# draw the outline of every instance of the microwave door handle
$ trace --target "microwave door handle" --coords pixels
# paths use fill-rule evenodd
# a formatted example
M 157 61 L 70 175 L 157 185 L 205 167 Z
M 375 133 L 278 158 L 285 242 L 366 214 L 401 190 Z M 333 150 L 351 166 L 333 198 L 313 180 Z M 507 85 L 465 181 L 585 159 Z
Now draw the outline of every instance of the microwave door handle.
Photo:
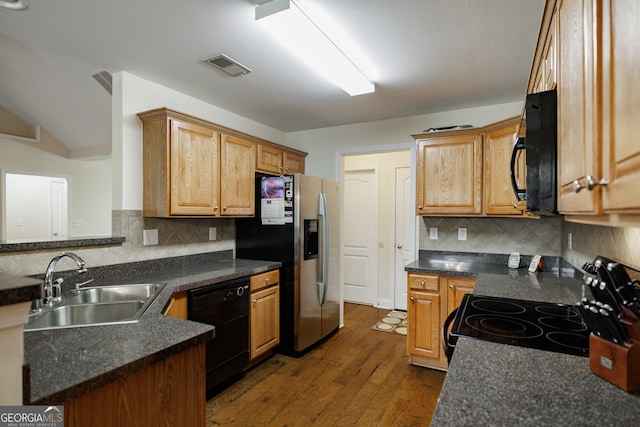
M 526 150 L 526 145 L 525 138 L 518 138 L 514 146 L 511 157 L 510 164 L 510 170 L 512 187 L 515 195 L 518 201 L 522 201 L 526 199 L 526 189 L 519 189 L 516 180 L 516 163 L 517 155 L 520 150 Z

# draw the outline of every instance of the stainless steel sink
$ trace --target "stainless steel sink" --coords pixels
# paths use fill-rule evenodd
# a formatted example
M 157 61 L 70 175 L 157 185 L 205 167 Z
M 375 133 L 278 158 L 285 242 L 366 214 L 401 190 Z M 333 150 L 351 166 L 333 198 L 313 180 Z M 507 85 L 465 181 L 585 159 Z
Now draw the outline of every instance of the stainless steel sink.
M 81 289 L 78 294 L 70 299 L 70 302 L 85 303 L 101 303 L 108 302 L 131 301 L 140 300 L 145 301 L 154 296 L 162 287 L 162 285 L 156 284 L 132 284 L 127 285 L 96 287 Z
M 131 284 L 126 285 L 97 287 L 81 289 L 79 293 L 68 298 L 63 304 L 41 312 L 30 315 L 24 331 L 33 331 L 79 327 L 112 325 L 137 322 L 164 286 L 157 284 Z

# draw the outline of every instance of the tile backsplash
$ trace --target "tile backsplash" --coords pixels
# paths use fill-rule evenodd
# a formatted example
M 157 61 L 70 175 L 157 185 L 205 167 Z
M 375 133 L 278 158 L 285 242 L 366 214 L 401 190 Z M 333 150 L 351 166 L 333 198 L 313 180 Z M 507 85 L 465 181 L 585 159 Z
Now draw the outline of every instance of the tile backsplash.
M 152 218 L 142 217 L 142 212 L 137 210 L 112 211 L 112 228 L 114 236 L 122 236 L 127 239 L 122 245 L 86 247 L 64 249 L 76 253 L 84 259 L 88 268 L 107 265 L 220 251 L 235 250 L 235 221 L 231 219 L 206 219 L 192 218 L 180 219 Z M 0 271 L 17 275 L 44 274 L 50 259 L 62 250 L 50 250 L 23 252 L 11 252 L 0 255 Z M 143 230 L 158 229 L 158 245 L 143 246 Z M 71 269 L 76 264 L 64 258 L 57 270 Z M 209 227 L 216 227 L 216 241 L 209 241 Z
M 538 254 L 550 256 L 561 256 L 561 234 L 562 222 L 561 218 L 525 219 L 474 217 L 422 217 L 419 223 L 419 250 L 451 251 L 508 254 L 515 251 L 524 254 Z M 467 228 L 467 240 L 458 240 L 458 228 Z M 438 240 L 430 240 L 430 228 L 438 228 Z
M 640 228 L 636 227 L 619 228 L 615 227 L 608 227 L 575 223 L 564 221 L 562 229 L 562 256 L 574 266 L 581 267 L 585 262 L 589 262 L 599 255 L 603 256 L 640 270 Z M 571 233 L 572 249 L 568 248 L 569 233 Z

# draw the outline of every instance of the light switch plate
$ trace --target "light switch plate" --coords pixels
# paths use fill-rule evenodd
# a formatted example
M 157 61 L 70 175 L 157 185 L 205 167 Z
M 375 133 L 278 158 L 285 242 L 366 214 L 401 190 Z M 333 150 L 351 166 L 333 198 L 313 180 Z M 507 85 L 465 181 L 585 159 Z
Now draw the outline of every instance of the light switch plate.
M 148 245 L 158 245 L 158 231 L 157 229 L 153 229 L 151 230 L 144 230 L 143 233 L 143 245 L 147 246 Z
M 209 227 L 209 240 L 211 241 L 215 241 L 217 238 L 217 232 L 216 227 Z
M 437 227 L 433 227 L 429 229 L 429 232 L 430 240 L 438 240 L 438 229 Z

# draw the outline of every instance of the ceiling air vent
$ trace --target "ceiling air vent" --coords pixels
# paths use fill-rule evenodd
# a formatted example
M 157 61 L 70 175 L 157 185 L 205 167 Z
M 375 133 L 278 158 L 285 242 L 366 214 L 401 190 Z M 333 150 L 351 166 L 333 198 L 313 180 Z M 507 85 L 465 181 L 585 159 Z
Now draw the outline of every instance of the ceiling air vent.
M 207 58 L 202 61 L 213 67 L 226 73 L 232 76 L 237 76 L 250 73 L 252 71 L 235 61 L 228 57 L 221 54 Z
M 106 71 L 101 72 L 93 75 L 94 79 L 106 90 L 111 94 L 112 94 L 112 77 L 110 73 Z

